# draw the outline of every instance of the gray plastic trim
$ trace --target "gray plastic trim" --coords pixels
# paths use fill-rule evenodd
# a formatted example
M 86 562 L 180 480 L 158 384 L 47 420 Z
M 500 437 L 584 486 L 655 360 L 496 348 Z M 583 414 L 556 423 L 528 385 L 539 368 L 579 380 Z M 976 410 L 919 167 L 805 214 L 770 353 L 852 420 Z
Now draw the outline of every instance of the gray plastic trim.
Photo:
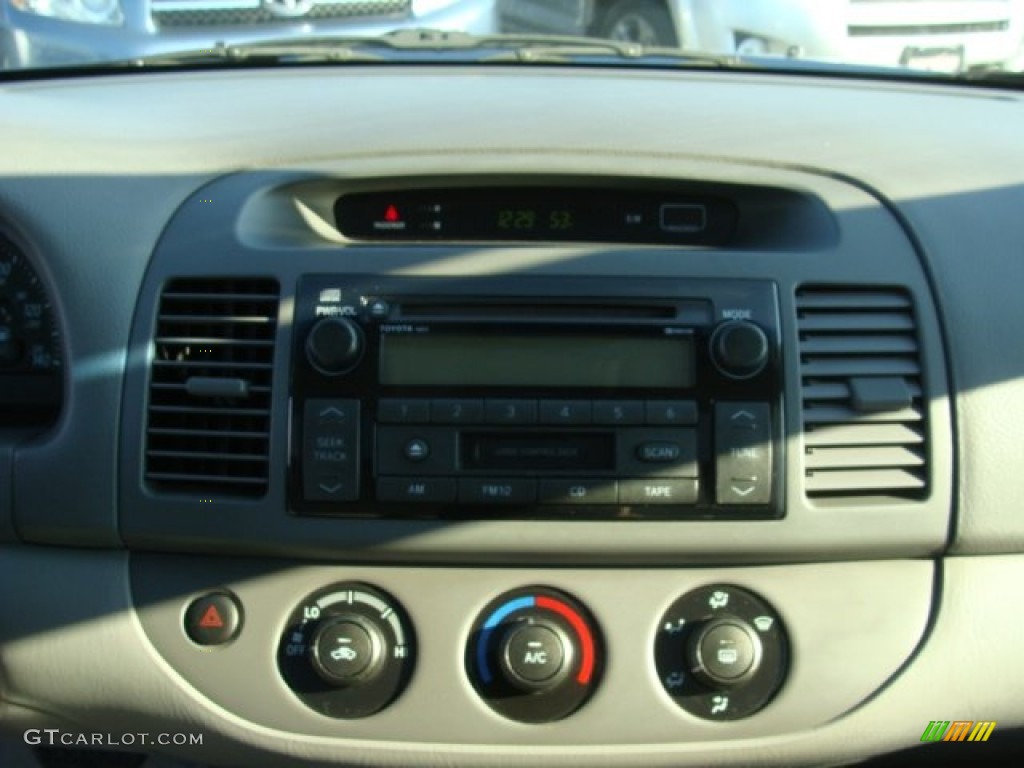
M 476 569 L 470 572 L 441 568 L 309 566 L 137 555 L 132 558 L 132 594 L 142 625 L 157 650 L 196 690 L 247 721 L 298 734 L 434 744 L 572 744 L 697 742 L 752 738 L 814 728 L 846 712 L 868 697 L 905 663 L 924 633 L 931 602 L 933 567 L 929 562 L 888 562 L 735 569 L 667 570 Z M 478 698 L 462 666 L 470 626 L 489 601 L 508 590 L 535 584 L 567 592 L 588 607 L 603 635 L 607 656 L 603 678 L 589 703 L 565 720 L 530 729 L 496 715 Z M 384 712 L 360 721 L 337 721 L 310 711 L 287 689 L 276 670 L 275 656 L 287 616 L 307 594 L 336 581 L 361 581 L 386 590 L 405 607 L 417 635 L 417 665 L 407 691 Z M 732 723 L 707 722 L 690 715 L 671 702 L 658 681 L 652 654 L 660 616 L 677 597 L 709 584 L 729 584 L 756 592 L 777 610 L 790 640 L 791 667 L 781 692 L 760 714 Z M 182 616 L 191 599 L 214 589 L 228 589 L 239 598 L 246 618 L 242 634 L 233 644 L 211 650 L 195 646 L 182 631 Z M 836 660 L 857 658 L 857 675 Z

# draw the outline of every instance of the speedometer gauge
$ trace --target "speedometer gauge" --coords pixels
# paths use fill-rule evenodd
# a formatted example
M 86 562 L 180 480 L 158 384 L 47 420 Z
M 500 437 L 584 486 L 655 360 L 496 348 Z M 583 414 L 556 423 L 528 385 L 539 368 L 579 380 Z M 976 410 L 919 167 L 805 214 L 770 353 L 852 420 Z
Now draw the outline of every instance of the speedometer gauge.
M 55 418 L 60 406 L 62 386 L 62 360 L 60 336 L 53 308 L 42 280 L 21 249 L 5 236 L 0 235 L 0 427 L 47 424 Z

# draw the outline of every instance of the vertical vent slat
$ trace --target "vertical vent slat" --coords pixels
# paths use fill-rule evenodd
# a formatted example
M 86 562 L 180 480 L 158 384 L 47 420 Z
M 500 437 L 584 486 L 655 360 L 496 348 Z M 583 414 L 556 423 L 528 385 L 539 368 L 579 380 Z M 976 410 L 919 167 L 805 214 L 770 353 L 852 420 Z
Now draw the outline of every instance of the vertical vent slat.
M 153 342 L 146 435 L 146 481 L 154 490 L 232 496 L 255 497 L 265 495 L 269 480 L 269 445 L 274 344 L 279 304 L 279 285 L 272 279 L 201 278 L 169 281 L 162 293 Z
M 919 340 L 912 298 L 903 289 L 808 286 L 797 291 L 796 302 L 800 346 L 802 425 L 804 444 L 805 491 L 808 497 L 821 499 L 920 498 L 927 492 L 927 400 L 922 377 Z

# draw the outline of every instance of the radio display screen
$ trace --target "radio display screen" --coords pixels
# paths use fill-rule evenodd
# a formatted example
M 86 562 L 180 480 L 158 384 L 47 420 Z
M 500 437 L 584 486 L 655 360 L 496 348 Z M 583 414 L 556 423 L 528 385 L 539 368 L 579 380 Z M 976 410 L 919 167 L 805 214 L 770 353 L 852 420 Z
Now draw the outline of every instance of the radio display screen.
M 631 388 L 687 389 L 695 384 L 694 343 L 690 336 L 645 337 L 614 335 L 488 335 L 457 332 L 418 334 L 382 334 L 381 339 L 379 380 L 383 386 L 429 386 Z

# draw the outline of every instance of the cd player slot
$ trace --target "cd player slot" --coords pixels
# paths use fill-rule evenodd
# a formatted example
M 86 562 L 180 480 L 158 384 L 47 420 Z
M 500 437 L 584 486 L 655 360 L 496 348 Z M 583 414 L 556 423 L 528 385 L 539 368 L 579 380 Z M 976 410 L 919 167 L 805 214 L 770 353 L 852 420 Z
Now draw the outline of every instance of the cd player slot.
M 598 319 L 602 320 L 617 319 L 676 319 L 678 310 L 675 304 L 671 305 L 591 303 L 541 304 L 527 301 L 517 302 L 460 303 L 448 301 L 441 303 L 407 301 L 400 306 L 397 315 L 402 319 L 438 319 L 442 318 L 479 319 L 497 318 L 507 321 L 509 317 L 533 320 L 570 319 L 577 320 Z

